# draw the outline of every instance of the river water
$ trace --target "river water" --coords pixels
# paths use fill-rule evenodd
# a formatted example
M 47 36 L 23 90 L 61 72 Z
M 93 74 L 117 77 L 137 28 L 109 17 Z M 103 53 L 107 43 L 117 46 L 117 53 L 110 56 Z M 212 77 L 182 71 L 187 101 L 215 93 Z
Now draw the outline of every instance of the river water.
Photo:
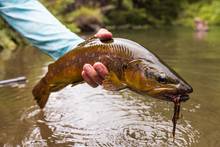
M 13 52 L 4 51 L 0 53 L 0 80 L 21 76 L 26 76 L 28 80 L 26 84 L 15 84 L 4 87 L 0 87 L 0 146 L 77 146 L 117 146 L 124 147 L 135 146 L 139 147 L 150 146 L 182 146 L 216 147 L 220 145 L 220 71 L 220 32 L 220 28 L 215 28 L 207 33 L 195 33 L 191 29 L 183 28 L 165 29 L 133 30 L 123 30 L 113 31 L 115 37 L 123 37 L 136 41 L 157 54 L 163 60 L 182 76 L 186 81 L 192 85 L 194 91 L 189 100 L 181 105 L 181 117 L 178 122 L 175 141 L 173 141 L 172 132 L 172 126 L 173 104 L 171 103 L 140 95 L 128 90 L 116 92 L 105 91 L 100 87 L 94 89 L 85 84 L 80 84 L 74 87 L 67 87 L 60 91 L 52 94 L 44 110 L 40 110 L 33 99 L 31 92 L 32 88 L 41 77 L 47 70 L 47 66 L 52 60 L 35 49 L 28 46 L 17 50 Z

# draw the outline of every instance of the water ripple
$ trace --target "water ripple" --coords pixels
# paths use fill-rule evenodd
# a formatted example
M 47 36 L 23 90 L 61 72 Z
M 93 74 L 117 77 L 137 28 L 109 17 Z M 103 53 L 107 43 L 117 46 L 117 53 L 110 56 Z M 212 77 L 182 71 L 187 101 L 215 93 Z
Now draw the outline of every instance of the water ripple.
M 36 124 L 30 129 L 23 141 L 23 145 L 30 143 L 52 145 L 81 146 L 159 146 L 188 146 L 194 143 L 198 140 L 198 132 L 190 124 L 187 120 L 182 120 L 178 122 L 175 141 L 173 143 L 172 130 L 172 123 L 170 118 L 163 115 L 161 111 L 171 112 L 170 109 L 161 109 L 161 105 L 165 106 L 167 103 L 162 103 L 157 106 L 156 101 L 150 98 L 145 98 L 126 90 L 124 91 L 114 93 L 105 91 L 100 88 L 94 90 L 85 84 L 74 87 L 68 87 L 58 93 L 52 94 L 44 111 L 40 111 L 33 107 L 25 115 L 27 120 L 36 120 Z

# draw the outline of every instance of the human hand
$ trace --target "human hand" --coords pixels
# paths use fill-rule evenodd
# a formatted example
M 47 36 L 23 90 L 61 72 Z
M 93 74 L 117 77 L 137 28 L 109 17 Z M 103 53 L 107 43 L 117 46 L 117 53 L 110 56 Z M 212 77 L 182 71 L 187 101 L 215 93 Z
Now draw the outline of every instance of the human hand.
M 107 74 L 108 74 L 108 70 L 102 63 L 98 62 L 96 62 L 93 66 L 89 64 L 85 64 L 83 67 L 83 70 L 81 74 L 83 78 L 89 85 L 93 87 L 97 87 L 97 86 L 102 84 L 102 82 Z M 112 39 L 112 33 L 105 29 L 100 29 L 95 35 L 95 37 L 97 37 L 101 39 L 101 40 L 105 40 Z
M 112 33 L 107 30 L 107 29 L 102 28 L 93 36 L 100 38 L 102 40 L 107 40 L 112 39 Z

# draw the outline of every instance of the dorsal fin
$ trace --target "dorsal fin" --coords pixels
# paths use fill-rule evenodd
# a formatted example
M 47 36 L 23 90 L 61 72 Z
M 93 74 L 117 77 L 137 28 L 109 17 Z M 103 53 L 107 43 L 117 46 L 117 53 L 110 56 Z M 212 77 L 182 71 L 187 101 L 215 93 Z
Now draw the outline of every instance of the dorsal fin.
M 97 37 L 93 36 L 90 37 L 83 42 L 77 45 L 77 47 L 81 47 L 87 44 L 93 40 L 98 39 Z
M 100 41 L 103 43 L 112 43 L 114 41 L 111 37 L 110 40 L 108 37 L 107 39 L 103 38 L 99 38 L 95 36 L 92 36 L 90 37 L 83 42 L 77 45 L 77 47 L 81 47 L 86 45 L 95 40 Z

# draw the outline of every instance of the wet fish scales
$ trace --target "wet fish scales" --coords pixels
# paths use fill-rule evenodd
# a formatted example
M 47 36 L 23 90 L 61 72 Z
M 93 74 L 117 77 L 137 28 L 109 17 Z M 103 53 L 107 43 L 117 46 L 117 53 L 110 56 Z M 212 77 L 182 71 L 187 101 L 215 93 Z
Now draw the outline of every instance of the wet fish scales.
M 171 69 L 161 61 L 158 57 L 148 50 L 135 42 L 126 39 L 118 38 L 113 38 L 112 40 L 102 41 L 97 38 L 91 38 L 80 44 L 73 50 L 69 52 L 53 63 L 48 66 L 48 71 L 45 76 L 41 79 L 33 89 L 32 92 L 40 108 L 44 108 L 51 92 L 54 92 L 59 90 L 70 84 L 74 85 L 83 80 L 81 76 L 82 68 L 85 63 L 93 64 L 98 61 L 103 63 L 109 69 L 109 74 L 103 82 L 103 87 L 107 90 L 119 90 L 127 88 L 141 94 L 145 94 L 160 99 L 170 101 L 174 101 L 174 97 L 180 96 L 175 101 L 173 121 L 173 136 L 175 136 L 176 123 L 179 116 L 181 98 L 181 94 L 184 101 L 189 98 L 187 94 L 192 92 L 192 87 Z

